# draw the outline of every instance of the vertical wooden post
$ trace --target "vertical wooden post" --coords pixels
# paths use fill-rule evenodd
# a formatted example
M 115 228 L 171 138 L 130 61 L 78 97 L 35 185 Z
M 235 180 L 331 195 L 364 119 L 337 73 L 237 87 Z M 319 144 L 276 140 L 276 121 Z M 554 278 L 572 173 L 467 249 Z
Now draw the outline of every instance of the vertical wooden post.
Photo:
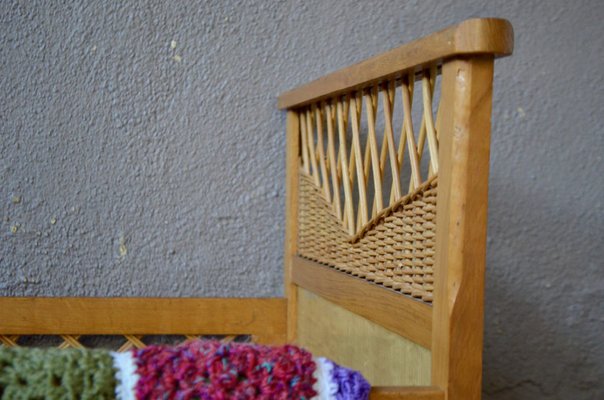
M 299 159 L 300 123 L 299 115 L 296 111 L 288 110 L 286 120 L 286 137 L 287 143 L 286 166 L 286 222 L 284 264 L 285 294 L 287 298 L 287 342 L 294 342 L 296 338 L 297 312 L 297 289 L 292 280 L 293 258 L 297 251 L 298 215 L 298 193 Z
M 493 66 L 492 55 L 465 59 L 455 59 L 444 63 L 441 106 L 443 113 L 439 129 L 440 138 L 437 216 L 437 229 L 434 300 L 433 305 L 432 379 L 434 385 L 444 389 L 448 400 L 468 400 L 479 399 L 481 395 L 484 297 L 484 276 L 486 249 L 487 210 Z

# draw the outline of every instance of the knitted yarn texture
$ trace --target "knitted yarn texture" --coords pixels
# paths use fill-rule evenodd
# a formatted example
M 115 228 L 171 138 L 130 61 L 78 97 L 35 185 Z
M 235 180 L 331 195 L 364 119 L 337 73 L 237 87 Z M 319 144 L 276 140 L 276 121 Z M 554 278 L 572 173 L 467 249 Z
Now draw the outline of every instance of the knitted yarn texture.
M 0 348 L 0 399 L 4 400 L 25 399 L 36 399 L 59 400 L 65 399 L 102 400 L 115 399 L 115 372 L 112 366 L 112 359 L 107 351 L 99 350 L 71 349 L 32 349 L 16 347 L 14 348 Z
M 74 349 L 0 348 L 0 400 L 28 399 L 33 400 L 87 399 L 148 400 L 158 399 L 193 400 L 217 400 L 236 399 L 283 400 L 287 399 L 310 400 L 367 400 L 371 388 L 359 372 L 342 367 L 325 358 L 313 358 L 310 353 L 296 346 L 266 346 L 242 343 L 223 343 L 216 341 L 195 340 L 176 346 L 151 346 L 118 354 L 104 350 Z
M 237 343 L 222 343 L 214 341 L 193 341 L 180 346 L 152 346 L 135 351 L 135 356 L 139 378 L 136 388 L 136 398 L 143 399 L 167 398 L 183 400 L 194 399 L 208 400 L 247 399 L 269 400 L 304 399 L 309 400 L 317 394 L 313 389 L 315 364 L 310 353 L 297 347 L 288 345 L 275 347 Z

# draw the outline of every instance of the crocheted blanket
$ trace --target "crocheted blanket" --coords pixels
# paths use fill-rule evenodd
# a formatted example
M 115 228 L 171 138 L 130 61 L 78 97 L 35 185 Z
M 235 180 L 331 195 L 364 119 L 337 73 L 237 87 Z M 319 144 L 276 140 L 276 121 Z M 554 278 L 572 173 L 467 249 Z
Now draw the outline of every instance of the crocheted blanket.
M 288 345 L 275 347 L 241 343 L 224 343 L 213 341 L 197 340 L 174 346 L 157 345 L 121 353 L 102 350 L 70 349 L 0 348 L 0 399 L 115 399 L 124 400 L 147 399 L 195 399 L 208 400 L 237 399 L 363 400 L 368 398 L 370 386 L 359 372 L 344 368 L 324 358 L 313 358 L 310 353 L 296 346 Z

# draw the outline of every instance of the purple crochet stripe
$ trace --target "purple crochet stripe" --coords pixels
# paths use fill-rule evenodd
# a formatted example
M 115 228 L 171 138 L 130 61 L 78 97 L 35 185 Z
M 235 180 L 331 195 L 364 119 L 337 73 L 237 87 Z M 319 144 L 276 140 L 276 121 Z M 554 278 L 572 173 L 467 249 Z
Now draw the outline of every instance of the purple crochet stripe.
M 338 391 L 335 395 L 337 400 L 368 400 L 371 386 L 364 378 L 360 372 L 342 367 L 330 360 L 327 361 L 333 364 L 332 375 L 332 380 L 338 384 Z

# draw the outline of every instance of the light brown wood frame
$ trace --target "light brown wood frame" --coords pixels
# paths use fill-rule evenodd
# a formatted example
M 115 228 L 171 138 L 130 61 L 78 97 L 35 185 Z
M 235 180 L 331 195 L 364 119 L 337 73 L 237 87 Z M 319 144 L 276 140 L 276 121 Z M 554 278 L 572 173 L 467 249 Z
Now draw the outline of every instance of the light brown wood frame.
M 30 297 L 2 297 L 0 301 L 0 340 L 13 335 L 183 335 L 191 336 L 210 335 L 251 335 L 255 342 L 270 344 L 284 343 L 285 339 L 286 325 L 286 303 L 284 299 L 275 298 L 140 298 Z
M 288 341 L 297 340 L 298 287 L 310 291 L 335 304 L 431 350 L 431 386 L 420 388 L 374 388 L 371 398 L 468 400 L 481 398 L 485 261 L 493 65 L 494 58 L 511 55 L 513 47 L 513 31 L 509 21 L 498 19 L 472 19 L 342 70 L 327 75 L 309 84 L 285 93 L 279 97 L 278 107 L 287 110 L 287 216 L 285 250 L 285 283 L 288 300 Z M 298 220 L 298 177 L 301 164 L 299 110 L 303 107 L 323 100 L 351 94 L 410 73 L 414 73 L 436 66 L 442 71 L 442 91 L 441 106 L 445 111 L 439 123 L 438 177 L 435 281 L 432 307 L 405 296 L 298 256 L 297 250 Z

